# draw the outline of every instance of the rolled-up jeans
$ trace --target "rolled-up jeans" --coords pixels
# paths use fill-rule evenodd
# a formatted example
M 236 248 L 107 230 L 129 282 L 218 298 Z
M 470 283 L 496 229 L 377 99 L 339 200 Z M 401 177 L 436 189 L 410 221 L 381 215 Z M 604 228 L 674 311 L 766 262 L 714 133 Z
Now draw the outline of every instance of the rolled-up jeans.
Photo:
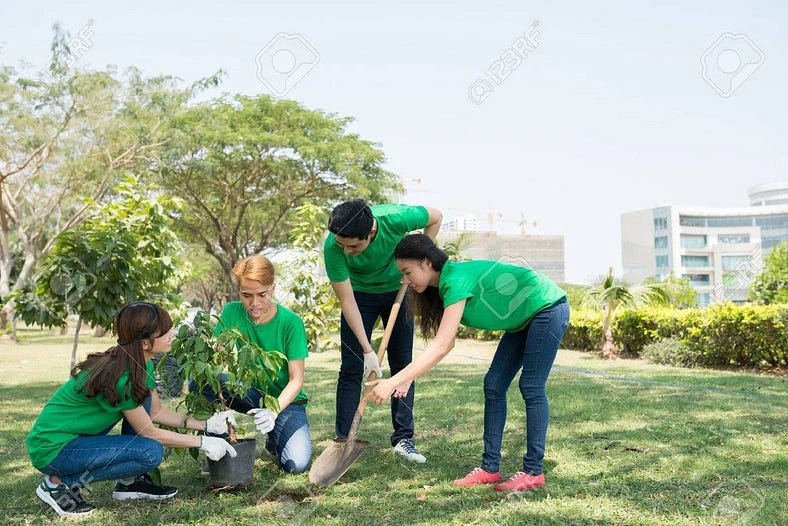
M 155 440 L 138 435 L 131 425 L 124 418 L 120 436 L 107 434 L 115 424 L 96 435 L 79 436 L 68 443 L 51 463 L 39 470 L 45 474 L 58 476 L 69 487 L 83 487 L 95 481 L 112 480 L 136 476 L 147 472 L 155 468 L 162 462 L 164 451 L 162 444 Z M 143 405 L 148 413 L 150 412 L 151 400 L 150 395 Z
M 523 458 L 523 471 L 534 476 L 543 473 L 543 462 L 549 417 L 549 408 L 546 393 L 546 382 L 552 367 L 561 340 L 568 325 L 570 312 L 567 300 L 563 299 L 538 312 L 522 330 L 514 333 L 505 333 L 500 342 L 484 380 L 484 452 L 482 458 L 482 468 L 491 473 L 499 472 L 500 454 L 507 413 L 507 391 L 515 375 L 520 371 L 519 388 L 525 402 L 526 452 Z
M 277 415 L 274 428 L 268 435 L 267 448 L 273 449 L 283 470 L 289 473 L 297 474 L 305 472 L 311 462 L 311 439 L 305 404 L 291 403 Z M 263 396 L 262 391 L 252 388 L 242 397 L 235 395 L 224 388 L 222 395 L 225 400 L 229 400 L 228 407 L 240 413 L 247 413 L 251 408 L 260 408 L 260 400 Z M 209 402 L 215 402 L 219 399 L 211 388 L 207 387 L 200 392 Z M 191 392 L 198 392 L 198 387 L 192 379 L 188 385 Z M 227 381 L 226 374 L 221 374 L 220 383 L 223 387 Z

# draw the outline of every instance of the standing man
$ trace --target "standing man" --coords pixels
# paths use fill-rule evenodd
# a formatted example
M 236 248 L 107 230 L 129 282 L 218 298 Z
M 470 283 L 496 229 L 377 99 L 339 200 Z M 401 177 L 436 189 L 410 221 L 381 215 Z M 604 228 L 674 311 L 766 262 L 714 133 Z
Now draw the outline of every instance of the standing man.
M 439 230 L 442 218 L 441 212 L 433 208 L 395 204 L 369 206 L 361 198 L 338 204 L 331 213 L 328 226 L 330 232 L 324 244 L 324 257 L 327 274 L 341 307 L 341 363 L 337 387 L 335 432 L 337 438 L 346 438 L 359 403 L 362 380 L 373 370 L 382 377 L 376 354 L 370 343 L 371 334 L 378 317 L 382 318 L 384 324 L 395 323 L 387 350 L 391 374 L 394 375 L 411 363 L 414 334 L 414 322 L 408 308 L 408 296 L 404 299 L 396 322 L 388 319 L 402 278 L 393 256 L 395 247 L 408 233 L 421 228 L 425 234 L 434 240 Z M 427 459 L 415 448 L 413 407 L 415 386 L 410 382 L 397 387 L 391 400 L 391 410 L 393 429 L 391 440 L 393 451 L 414 462 L 424 463 Z

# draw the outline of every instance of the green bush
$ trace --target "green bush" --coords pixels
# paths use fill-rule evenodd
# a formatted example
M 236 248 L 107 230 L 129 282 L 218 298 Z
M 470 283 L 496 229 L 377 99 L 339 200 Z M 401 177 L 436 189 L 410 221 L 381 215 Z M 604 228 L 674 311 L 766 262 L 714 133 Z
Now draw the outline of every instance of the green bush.
M 681 310 L 668 307 L 657 307 L 653 306 L 627 310 L 619 312 L 613 322 L 613 333 L 615 342 L 624 356 L 638 356 L 645 346 L 664 338 L 674 338 L 681 339 L 685 337 L 688 327 L 696 325 L 703 311 L 696 309 L 687 309 Z
M 687 367 L 691 367 L 697 364 L 698 356 L 687 349 L 678 338 L 664 338 L 657 341 L 646 344 L 642 349 L 641 356 L 648 361 L 659 364 Z
M 572 310 L 570 317 L 570 321 L 561 343 L 562 348 L 585 351 L 595 350 L 599 348 L 601 344 L 602 334 L 602 318 L 600 312 L 585 310 Z
M 788 304 L 737 306 L 727 304 L 712 306 L 704 309 L 702 318 L 699 323 L 688 328 L 687 334 L 683 341 L 689 351 L 698 355 L 700 365 L 716 367 L 751 367 L 764 368 L 784 366 L 788 363 Z
M 482 341 L 488 341 L 499 340 L 502 336 L 504 331 L 499 331 L 478 329 L 461 325 L 460 326 L 457 332 L 457 337 L 463 339 L 474 339 Z

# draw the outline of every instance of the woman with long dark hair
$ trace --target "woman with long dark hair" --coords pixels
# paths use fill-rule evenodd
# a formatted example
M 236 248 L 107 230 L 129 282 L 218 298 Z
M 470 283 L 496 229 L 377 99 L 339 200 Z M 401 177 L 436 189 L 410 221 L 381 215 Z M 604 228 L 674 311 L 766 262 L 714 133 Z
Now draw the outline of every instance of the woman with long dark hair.
M 157 394 L 152 359 L 153 355 L 169 352 L 173 337 L 172 320 L 168 313 L 155 303 L 137 302 L 125 305 L 115 317 L 114 328 L 118 337 L 116 345 L 103 352 L 90 354 L 71 371 L 71 378 L 53 394 L 42 410 L 26 440 L 31 463 L 46 476 L 36 490 L 36 495 L 60 516 L 85 515 L 95 509 L 82 498 L 80 489 L 96 481 L 117 480 L 112 496 L 115 500 L 144 499 L 161 500 L 175 497 L 177 488 L 154 484 L 147 472 L 157 467 L 163 460 L 163 446 L 198 447 L 210 458 L 218 460 L 227 453 L 234 457 L 237 453 L 225 440 L 214 437 L 183 434 L 158 428 L 152 424 L 217 433 L 227 433 L 227 420 L 236 424 L 233 411 L 218 412 L 205 421 L 182 415 L 163 407 Z M 107 434 L 123 418 L 121 434 Z
M 395 249 L 396 264 L 414 292 L 413 307 L 424 336 L 435 336 L 423 353 L 392 378 L 377 381 L 371 396 L 373 402 L 382 403 L 392 396 L 398 396 L 397 386 L 409 382 L 429 370 L 443 359 L 453 347 L 459 324 L 479 329 L 505 331 L 484 380 L 484 449 L 481 465 L 452 484 L 465 487 L 494 483 L 497 491 L 521 491 L 535 489 L 544 485 L 543 461 L 549 413 L 545 385 L 560 343 L 569 321 L 569 309 L 565 292 L 545 276 L 525 267 L 490 261 L 449 262 L 447 254 L 438 248 L 430 238 L 421 234 L 412 234 L 404 238 Z M 519 386 L 526 408 L 526 451 L 521 469 L 503 483 L 499 470 L 500 454 L 507 411 L 506 395 L 513 378 L 520 372 Z

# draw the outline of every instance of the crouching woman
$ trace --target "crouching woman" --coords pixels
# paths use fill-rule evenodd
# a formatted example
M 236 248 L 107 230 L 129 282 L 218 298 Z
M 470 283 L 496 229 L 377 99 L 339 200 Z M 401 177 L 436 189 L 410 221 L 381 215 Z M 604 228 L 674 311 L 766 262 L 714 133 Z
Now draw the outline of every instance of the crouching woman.
M 178 489 L 155 484 L 147 473 L 163 461 L 163 446 L 198 447 L 210 458 L 218 460 L 228 453 L 233 457 L 237 453 L 225 440 L 214 437 L 183 434 L 158 428 L 152 424 L 219 433 L 227 432 L 227 419 L 234 423 L 234 413 L 230 411 L 215 414 L 204 422 L 162 407 L 156 391 L 152 356 L 169 351 L 173 337 L 171 316 L 158 305 L 144 301 L 125 305 L 116 316 L 114 327 L 118 337 L 116 345 L 103 352 L 91 354 L 71 370 L 71 377 L 46 403 L 25 441 L 33 466 L 46 475 L 36 490 L 36 495 L 60 516 L 85 515 L 94 510 L 94 506 L 84 501 L 80 489 L 96 481 L 117 480 L 112 496 L 116 500 L 141 499 L 163 500 L 174 497 Z M 107 434 L 123 418 L 121 434 Z

